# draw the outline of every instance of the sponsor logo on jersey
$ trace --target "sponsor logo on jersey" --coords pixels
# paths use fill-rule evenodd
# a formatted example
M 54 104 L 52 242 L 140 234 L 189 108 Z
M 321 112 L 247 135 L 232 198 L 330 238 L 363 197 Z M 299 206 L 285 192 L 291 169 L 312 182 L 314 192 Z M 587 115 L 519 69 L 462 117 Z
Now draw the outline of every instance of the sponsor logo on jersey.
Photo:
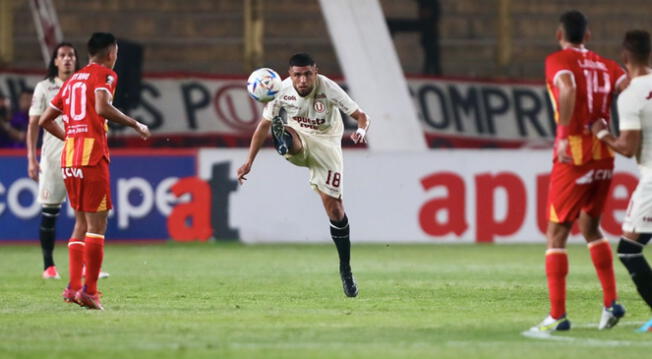
M 590 184 L 594 181 L 605 180 L 611 179 L 613 176 L 613 171 L 609 169 L 602 169 L 594 170 L 592 169 L 584 175 L 576 180 L 576 184 L 580 185 L 585 184 Z
M 325 106 L 323 102 L 319 101 L 315 101 L 314 105 L 313 106 L 314 110 L 319 113 L 323 113 L 325 110 Z
M 114 77 L 111 75 L 107 75 L 106 83 L 110 85 L 115 81 Z
M 61 169 L 63 178 L 65 179 L 71 177 L 80 178 L 84 178 L 82 168 L 62 167 Z
M 288 95 L 284 95 L 283 98 L 284 101 L 296 101 L 296 97 L 291 95 L 290 96 Z
M 317 130 L 321 125 L 325 124 L 326 120 L 324 119 L 311 119 L 306 117 L 296 116 L 292 118 L 303 128 L 307 128 Z

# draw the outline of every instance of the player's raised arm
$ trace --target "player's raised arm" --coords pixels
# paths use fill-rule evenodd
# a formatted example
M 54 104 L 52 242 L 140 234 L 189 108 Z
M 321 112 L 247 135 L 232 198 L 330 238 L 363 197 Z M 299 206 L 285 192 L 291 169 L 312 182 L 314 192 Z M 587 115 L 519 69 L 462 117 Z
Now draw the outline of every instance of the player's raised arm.
M 63 129 L 53 121 L 60 115 L 61 115 L 61 111 L 51 106 L 46 109 L 46 110 L 40 117 L 38 122 L 39 126 L 43 128 L 54 136 L 63 141 L 65 140 L 65 133 Z
M 133 128 L 143 139 L 147 139 L 150 135 L 150 132 L 147 126 L 124 114 L 111 104 L 111 95 L 106 91 L 100 90 L 96 90 L 95 95 L 95 109 L 97 114 L 110 121 Z
M 270 131 L 271 121 L 264 118 L 262 118 L 253 134 L 249 149 L 247 160 L 237 171 L 237 175 L 239 183 L 243 184 L 246 179 L 245 175 L 247 175 L 250 171 L 254 161 L 267 136 Z

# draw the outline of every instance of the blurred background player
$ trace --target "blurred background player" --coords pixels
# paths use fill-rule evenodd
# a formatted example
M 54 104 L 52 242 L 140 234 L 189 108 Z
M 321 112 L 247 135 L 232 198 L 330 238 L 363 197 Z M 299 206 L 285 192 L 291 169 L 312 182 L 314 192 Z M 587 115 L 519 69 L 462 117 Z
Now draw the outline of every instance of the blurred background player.
M 8 100 L 0 96 L 0 148 L 25 148 L 26 133 L 29 121 L 28 112 L 31 103 L 32 95 L 31 91 L 23 88 L 18 98 L 18 105 L 14 112 L 10 111 L 11 107 Z
M 55 47 L 49 63 L 46 78 L 35 86 L 32 102 L 29 112 L 29 125 L 27 129 L 27 144 L 28 176 L 39 183 L 38 200 L 42 207 L 39 234 L 44 266 L 43 278 L 61 278 L 56 268 L 53 256 L 56 234 L 56 224 L 61 205 L 65 198 L 66 193 L 61 172 L 61 154 L 64 142 L 55 137 L 46 131 L 43 135 L 40 162 L 37 159 L 37 145 L 39 132 L 38 121 L 52 99 L 57 93 L 63 84 L 75 71 L 79 70 L 79 61 L 76 50 L 70 43 L 62 42 Z M 54 122 L 63 129 L 63 119 L 60 115 Z
M 643 249 L 652 236 L 652 70 L 649 66 L 651 47 L 649 32 L 640 30 L 633 30 L 626 33 L 623 43 L 623 61 L 626 66 L 631 81 L 628 87 L 618 96 L 619 134 L 618 138 L 610 134 L 606 122 L 597 120 L 592 126 L 593 133 L 615 151 L 627 157 L 636 156 L 640 171 L 640 180 L 630 200 L 622 228 L 623 232 L 617 251 L 621 261 L 627 269 L 639 293 L 648 306 L 652 309 L 652 271 L 643 254 Z M 652 331 L 652 319 L 642 326 L 639 331 Z
M 598 328 L 605 329 L 614 326 L 625 313 L 624 308 L 616 302 L 617 296 L 612 254 L 610 245 L 599 229 L 600 218 L 610 187 L 614 163 L 613 155 L 608 148 L 593 136 L 588 125 L 601 118 L 609 119 L 612 94 L 625 85 L 626 76 L 623 70 L 613 61 L 602 57 L 583 46 L 590 36 L 586 18 L 580 11 L 570 11 L 562 14 L 556 36 L 562 50 L 549 55 L 546 60 L 546 80 L 555 112 L 557 129 L 548 197 L 548 210 L 547 247 L 545 263 L 551 310 L 547 318 L 531 329 L 538 331 L 570 330 L 571 324 L 566 315 L 566 276 L 568 272 L 568 259 L 565 247 L 572 225 L 579 218 L 580 231 L 588 244 L 591 257 L 603 289 L 603 310 Z
M 109 33 L 94 33 L 87 44 L 91 62 L 72 76 L 50 102 L 50 106 L 40 118 L 40 125 L 58 138 L 65 141 L 61 159 L 62 171 L 71 206 L 75 211 L 75 226 L 68 245 L 69 251 L 70 282 L 62 294 L 65 301 L 77 303 L 90 309 L 103 309 L 97 287 L 97 281 L 103 259 L 104 249 L 104 235 L 106 230 L 108 210 L 112 208 L 109 173 L 109 154 L 106 135 L 108 120 L 133 128 L 141 137 L 146 138 L 150 135 L 148 128 L 115 108 L 111 103 L 117 83 L 117 74 L 112 70 L 117 59 L 118 47 L 115 37 Z M 65 132 L 54 121 L 62 112 L 64 116 Z M 82 288 L 82 266 L 86 264 L 86 274 Z
M 342 201 L 344 179 L 341 143 L 343 131 L 343 123 L 339 110 L 357 120 L 359 129 L 350 136 L 354 143 L 360 143 L 364 141 L 369 122 L 368 117 L 340 86 L 326 77 L 318 74 L 317 66 L 309 54 L 294 54 L 289 61 L 289 77 L 283 81 L 283 86 L 273 101 L 265 106 L 263 118 L 259 123 L 252 137 L 247 162 L 236 171 L 241 184 L 250 171 L 256 156 L 271 129 L 274 145 L 279 154 L 295 165 L 309 168 L 310 174 L 309 184 L 320 196 L 330 222 L 330 232 L 337 249 L 340 261 L 340 274 L 345 295 L 349 297 L 357 296 L 358 290 L 350 268 L 350 251 L 349 224 Z

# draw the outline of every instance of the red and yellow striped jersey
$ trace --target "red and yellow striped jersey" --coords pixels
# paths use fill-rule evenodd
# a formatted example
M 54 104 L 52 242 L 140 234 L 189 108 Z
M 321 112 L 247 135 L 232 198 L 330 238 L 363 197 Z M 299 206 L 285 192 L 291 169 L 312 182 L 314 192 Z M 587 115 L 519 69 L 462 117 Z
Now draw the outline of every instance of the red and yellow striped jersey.
M 100 91 L 106 91 L 113 97 L 117 83 L 117 76 L 115 72 L 108 68 L 98 64 L 91 63 L 74 74 L 65 82 L 58 93 L 50 102 L 51 106 L 63 113 L 66 137 L 61 159 L 61 167 L 71 167 L 94 166 L 103 158 L 109 159 L 107 136 L 108 127 L 105 119 L 98 115 L 95 109 L 95 92 Z
M 582 47 L 577 49 L 571 47 L 551 54 L 546 59 L 546 83 L 553 107 L 555 116 L 555 122 L 559 123 L 559 90 L 555 83 L 561 74 L 570 74 L 576 86 L 575 105 L 569 127 L 569 154 L 572 158 L 575 165 L 582 165 L 592 161 L 614 158 L 613 152 L 592 134 L 589 127 L 592 122 L 602 118 L 609 121 L 613 95 L 621 81 L 625 80 L 626 75 L 623 69 L 616 63 Z M 558 161 L 554 153 L 554 161 Z

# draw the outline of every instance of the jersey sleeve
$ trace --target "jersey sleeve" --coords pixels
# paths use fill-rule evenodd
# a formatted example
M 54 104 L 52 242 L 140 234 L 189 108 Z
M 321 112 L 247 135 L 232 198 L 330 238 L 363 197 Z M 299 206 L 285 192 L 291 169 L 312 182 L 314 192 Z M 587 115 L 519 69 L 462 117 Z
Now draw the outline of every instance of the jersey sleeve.
M 609 69 L 611 77 L 614 81 L 612 85 L 614 89 L 616 89 L 617 90 L 621 83 L 626 80 L 627 76 L 626 72 L 625 71 L 619 64 L 614 61 L 610 61 L 610 67 Z
M 114 96 L 115 90 L 117 86 L 117 75 L 114 71 L 106 69 L 107 71 L 98 72 L 95 78 L 93 84 L 93 91 L 105 91 L 112 97 Z
M 634 92 L 632 91 L 625 91 L 618 97 L 617 104 L 619 119 L 619 127 L 620 131 L 633 130 L 641 130 L 641 125 L 640 111 L 641 107 L 640 100 L 633 96 Z
M 571 76 L 573 83 L 575 83 L 575 79 L 570 65 L 566 59 L 562 55 L 562 53 L 556 53 L 551 55 L 546 58 L 545 65 L 546 78 L 547 82 L 556 86 L 556 82 L 561 74 L 568 74 Z
M 64 108 L 63 93 L 67 87 L 67 83 L 61 87 L 56 95 L 51 100 L 49 105 L 60 112 L 64 113 Z
M 358 104 L 352 100 L 350 96 L 336 83 L 330 79 L 322 78 L 325 82 L 325 93 L 330 100 L 342 111 L 346 114 L 350 115 L 359 109 Z
M 48 105 L 46 89 L 47 85 L 45 82 L 39 82 L 36 86 L 32 98 L 32 102 L 28 114 L 30 116 L 40 116 L 44 112 Z
M 263 111 L 263 119 L 270 121 L 271 121 L 274 116 L 278 113 L 280 105 L 278 98 L 281 96 L 277 95 L 275 99 L 265 104 Z

